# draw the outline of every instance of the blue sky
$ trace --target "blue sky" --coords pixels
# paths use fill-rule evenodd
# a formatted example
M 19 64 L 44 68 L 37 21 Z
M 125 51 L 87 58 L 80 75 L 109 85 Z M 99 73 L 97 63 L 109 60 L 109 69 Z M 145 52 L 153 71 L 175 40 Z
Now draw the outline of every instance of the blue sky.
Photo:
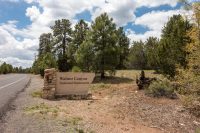
M 147 0 L 125 0 L 121 1 L 111 0 L 107 0 L 107 2 L 104 0 L 36 0 L 0 0 L 0 61 L 5 61 L 16 66 L 30 67 L 34 59 L 34 55 L 37 54 L 38 42 L 39 35 L 45 32 L 51 32 L 49 26 L 53 25 L 53 24 L 56 19 L 67 18 L 72 22 L 72 26 L 76 24 L 78 20 L 83 19 L 90 24 L 97 16 L 104 12 L 108 12 L 109 16 L 113 18 L 116 23 L 118 27 L 123 25 L 124 30 L 131 41 L 143 40 L 144 41 L 150 36 L 160 37 L 162 27 L 166 23 L 170 16 L 177 14 L 181 14 L 184 12 L 180 4 L 175 1 L 177 0 Z

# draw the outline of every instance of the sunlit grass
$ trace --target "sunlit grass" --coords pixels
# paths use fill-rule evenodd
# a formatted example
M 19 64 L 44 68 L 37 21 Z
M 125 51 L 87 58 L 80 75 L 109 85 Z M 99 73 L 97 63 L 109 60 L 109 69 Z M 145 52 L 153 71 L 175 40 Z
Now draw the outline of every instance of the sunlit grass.
M 136 76 L 138 76 L 139 78 L 141 71 L 142 70 L 117 70 L 115 76 L 118 77 L 125 78 L 129 78 L 135 80 L 136 80 Z M 160 78 L 163 76 L 159 74 L 155 74 L 155 71 L 153 70 L 144 70 L 145 72 L 145 76 L 148 77 L 152 78 L 155 77 Z

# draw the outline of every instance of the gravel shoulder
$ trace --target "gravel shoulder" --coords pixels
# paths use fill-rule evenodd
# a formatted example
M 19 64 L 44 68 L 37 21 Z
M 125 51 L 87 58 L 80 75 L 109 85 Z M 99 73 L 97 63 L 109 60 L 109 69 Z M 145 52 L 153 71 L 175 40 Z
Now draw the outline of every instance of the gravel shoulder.
M 92 85 L 91 90 L 93 96 L 93 100 L 71 100 L 59 99 L 52 101 L 41 99 L 42 98 L 32 96 L 33 92 L 39 92 L 43 85 L 43 80 L 38 76 L 32 76 L 30 86 L 23 92 L 19 94 L 17 98 L 12 104 L 13 110 L 10 110 L 4 117 L 0 124 L 0 132 L 3 133 L 72 133 L 76 132 L 99 133 L 162 133 L 166 132 L 175 133 L 197 133 L 200 128 L 200 119 L 193 116 L 182 107 L 179 100 L 173 100 L 162 98 L 153 98 L 145 96 L 143 91 L 138 91 L 136 86 L 130 83 L 112 84 L 106 84 L 96 83 Z

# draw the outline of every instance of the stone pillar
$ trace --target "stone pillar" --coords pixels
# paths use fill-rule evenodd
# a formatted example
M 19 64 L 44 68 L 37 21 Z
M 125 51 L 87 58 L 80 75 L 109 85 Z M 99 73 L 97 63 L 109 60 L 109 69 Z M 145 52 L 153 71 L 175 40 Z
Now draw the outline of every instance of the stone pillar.
M 45 99 L 54 99 L 55 97 L 56 80 L 56 69 L 54 68 L 50 69 L 45 69 L 44 74 L 44 84 L 42 97 Z

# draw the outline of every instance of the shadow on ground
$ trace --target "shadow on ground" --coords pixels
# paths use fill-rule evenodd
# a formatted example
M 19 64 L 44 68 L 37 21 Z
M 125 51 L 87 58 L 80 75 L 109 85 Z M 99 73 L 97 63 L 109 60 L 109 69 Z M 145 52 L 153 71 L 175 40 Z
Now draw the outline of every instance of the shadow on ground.
M 133 79 L 124 77 L 117 77 L 111 76 L 104 78 L 106 79 L 101 79 L 100 76 L 99 76 L 95 77 L 95 78 L 93 82 L 94 83 L 100 83 L 109 84 L 113 84 L 128 83 L 132 83 L 135 81 Z

